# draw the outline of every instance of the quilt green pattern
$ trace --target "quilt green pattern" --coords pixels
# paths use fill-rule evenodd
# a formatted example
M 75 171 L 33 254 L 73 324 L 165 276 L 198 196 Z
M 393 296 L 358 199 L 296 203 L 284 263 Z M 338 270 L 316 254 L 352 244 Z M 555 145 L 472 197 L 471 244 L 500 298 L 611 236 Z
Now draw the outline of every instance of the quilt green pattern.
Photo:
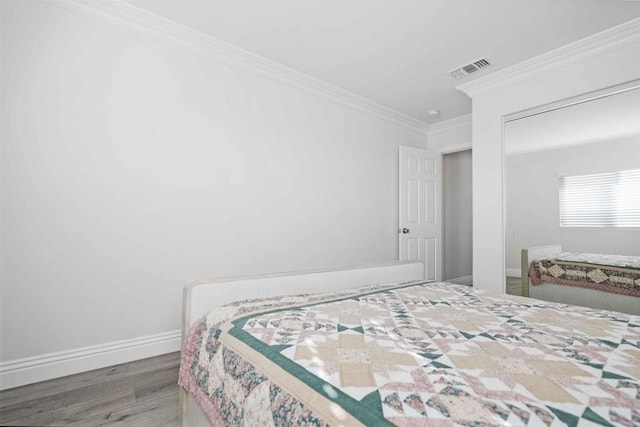
M 507 296 L 493 296 L 459 285 L 424 282 L 394 285 L 339 295 L 288 298 L 238 304 L 210 315 L 197 324 L 185 346 L 179 382 L 194 395 L 213 424 L 258 425 L 432 425 L 436 426 L 549 425 L 640 425 L 640 317 Z

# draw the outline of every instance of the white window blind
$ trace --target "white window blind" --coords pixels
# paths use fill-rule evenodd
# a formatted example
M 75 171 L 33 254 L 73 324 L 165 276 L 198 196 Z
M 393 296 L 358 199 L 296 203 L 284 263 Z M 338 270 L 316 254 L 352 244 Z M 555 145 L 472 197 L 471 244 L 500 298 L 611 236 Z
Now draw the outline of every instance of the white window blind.
M 609 173 L 564 177 L 560 177 L 560 227 L 640 227 L 640 168 Z

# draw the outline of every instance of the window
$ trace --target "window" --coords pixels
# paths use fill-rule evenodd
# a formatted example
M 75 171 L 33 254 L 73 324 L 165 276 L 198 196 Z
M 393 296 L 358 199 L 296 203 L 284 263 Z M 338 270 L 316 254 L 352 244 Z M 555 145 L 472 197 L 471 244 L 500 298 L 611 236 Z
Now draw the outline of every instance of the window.
M 566 177 L 561 177 L 559 190 L 560 202 L 560 227 L 640 227 L 640 169 L 633 169 L 616 172 Z

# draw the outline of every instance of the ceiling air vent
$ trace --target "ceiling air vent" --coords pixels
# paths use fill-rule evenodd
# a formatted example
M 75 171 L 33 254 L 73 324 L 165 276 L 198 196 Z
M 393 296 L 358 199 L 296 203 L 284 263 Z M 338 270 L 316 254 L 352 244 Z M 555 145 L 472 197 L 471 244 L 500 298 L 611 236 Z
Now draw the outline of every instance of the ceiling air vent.
M 481 58 L 471 63 L 461 66 L 449 71 L 448 74 L 457 80 L 464 78 L 473 73 L 488 67 L 492 64 L 485 58 Z

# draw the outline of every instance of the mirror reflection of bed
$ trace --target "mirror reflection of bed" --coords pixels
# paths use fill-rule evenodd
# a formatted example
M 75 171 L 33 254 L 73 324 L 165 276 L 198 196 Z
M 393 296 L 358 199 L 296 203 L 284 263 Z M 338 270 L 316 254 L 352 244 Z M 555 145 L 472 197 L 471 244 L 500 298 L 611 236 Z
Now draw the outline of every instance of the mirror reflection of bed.
M 597 191 L 589 186 L 591 181 L 620 180 L 621 171 L 640 170 L 640 81 L 630 83 L 508 117 L 505 121 L 505 197 L 506 221 L 505 238 L 507 293 L 566 303 L 640 314 L 640 269 L 636 269 L 637 276 L 632 275 L 636 260 L 640 262 L 640 227 L 632 222 L 616 221 L 616 214 L 610 212 L 605 226 L 581 222 L 581 218 L 568 205 L 570 185 L 575 177 L 586 188 L 570 203 L 579 204 Z M 585 267 L 567 269 L 564 264 L 554 267 L 552 272 L 544 271 L 548 279 L 557 274 L 560 284 L 535 285 L 522 276 L 529 272 L 534 254 L 550 257 L 555 252 L 584 254 L 632 256 L 629 270 L 621 269 L 621 264 L 597 269 Z M 640 194 L 636 191 L 613 203 L 618 217 L 640 215 Z M 563 217 L 560 221 L 560 185 L 564 188 Z M 577 283 L 578 276 L 585 276 L 586 284 Z M 540 264 L 544 270 L 552 264 Z M 589 257 L 590 262 L 599 262 Z

